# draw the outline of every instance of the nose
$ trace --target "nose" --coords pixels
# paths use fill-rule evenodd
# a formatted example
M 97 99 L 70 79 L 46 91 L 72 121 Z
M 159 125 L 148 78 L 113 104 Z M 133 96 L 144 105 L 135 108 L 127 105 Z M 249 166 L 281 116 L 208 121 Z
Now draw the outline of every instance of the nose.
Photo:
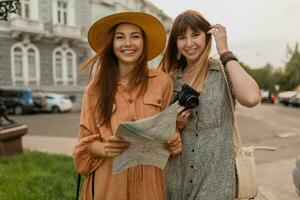
M 187 37 L 186 42 L 186 46 L 188 47 L 192 46 L 193 42 L 191 37 Z
M 124 43 L 125 46 L 131 46 L 131 38 L 130 37 L 126 37 Z

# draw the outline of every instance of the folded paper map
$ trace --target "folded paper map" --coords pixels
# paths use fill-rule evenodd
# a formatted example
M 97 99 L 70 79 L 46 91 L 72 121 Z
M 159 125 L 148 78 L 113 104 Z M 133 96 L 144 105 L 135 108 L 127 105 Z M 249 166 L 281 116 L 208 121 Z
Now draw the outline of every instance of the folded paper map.
M 164 168 L 168 159 L 170 154 L 164 147 L 164 143 L 175 133 L 176 127 L 177 108 L 179 107 L 178 102 L 176 102 L 170 106 L 163 111 L 153 116 L 146 118 L 133 122 L 128 122 L 120 123 L 118 127 L 116 132 L 116 136 L 123 137 L 127 141 L 131 142 L 130 148 L 125 151 L 120 155 L 114 158 L 113 163 L 112 169 L 113 173 L 117 173 L 128 168 L 139 165 L 150 165 L 158 167 L 162 169 Z

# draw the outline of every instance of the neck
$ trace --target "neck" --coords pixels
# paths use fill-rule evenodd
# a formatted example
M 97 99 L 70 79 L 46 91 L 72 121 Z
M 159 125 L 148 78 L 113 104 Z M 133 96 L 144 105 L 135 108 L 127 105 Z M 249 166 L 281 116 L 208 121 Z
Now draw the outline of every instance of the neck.
M 186 67 L 185 68 L 185 69 L 183 70 L 188 72 L 189 71 L 193 71 L 196 67 L 196 65 L 194 64 L 187 63 Z
M 126 84 L 128 83 L 131 76 L 131 73 L 135 66 L 135 64 L 129 64 L 119 63 L 119 74 L 120 72 L 119 82 L 125 83 Z
M 186 67 L 187 69 L 191 69 L 195 67 L 201 58 L 201 56 L 200 56 L 195 60 L 187 60 L 187 64 Z

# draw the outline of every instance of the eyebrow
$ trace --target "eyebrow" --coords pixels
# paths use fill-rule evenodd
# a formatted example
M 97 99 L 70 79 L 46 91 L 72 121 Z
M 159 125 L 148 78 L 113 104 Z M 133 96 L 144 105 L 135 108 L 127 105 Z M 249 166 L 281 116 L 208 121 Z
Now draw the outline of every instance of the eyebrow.
M 126 33 L 122 32 L 115 32 L 115 36 L 116 34 L 120 34 L 124 35 Z M 136 34 L 140 34 L 141 36 L 141 33 L 139 32 L 134 32 L 130 33 L 131 35 Z

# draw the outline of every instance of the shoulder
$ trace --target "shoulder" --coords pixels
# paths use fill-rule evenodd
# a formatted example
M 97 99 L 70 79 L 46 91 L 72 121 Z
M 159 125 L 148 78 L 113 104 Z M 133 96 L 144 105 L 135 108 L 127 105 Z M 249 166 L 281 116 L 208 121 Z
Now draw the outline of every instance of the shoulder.
M 170 72 L 169 75 L 173 82 L 175 82 L 180 76 L 180 70 L 181 69 L 177 68 L 175 70 Z
M 151 68 L 149 68 L 149 77 L 150 81 L 152 79 L 155 81 L 170 82 L 171 80 L 168 74 L 157 69 Z
M 150 78 L 152 76 L 157 76 L 161 77 L 168 76 L 165 72 L 158 70 L 159 69 L 149 67 L 148 70 Z
M 84 94 L 90 96 L 95 96 L 96 87 L 95 80 L 94 78 L 90 80 L 86 87 L 84 91 Z
M 95 108 L 97 100 L 98 97 L 97 97 L 95 85 L 95 81 L 93 79 L 89 81 L 89 82 L 84 90 L 84 92 L 82 98 L 82 110 L 89 110 L 87 109 L 93 110 Z
M 211 58 L 209 60 L 209 69 L 213 70 L 217 70 L 217 71 L 221 70 L 221 67 L 223 67 L 221 61 L 219 59 L 215 59 Z
M 151 90 L 167 90 L 168 88 L 172 88 L 172 81 L 168 74 L 159 70 L 151 68 L 149 68 L 149 83 L 148 87 L 151 88 L 153 89 Z

